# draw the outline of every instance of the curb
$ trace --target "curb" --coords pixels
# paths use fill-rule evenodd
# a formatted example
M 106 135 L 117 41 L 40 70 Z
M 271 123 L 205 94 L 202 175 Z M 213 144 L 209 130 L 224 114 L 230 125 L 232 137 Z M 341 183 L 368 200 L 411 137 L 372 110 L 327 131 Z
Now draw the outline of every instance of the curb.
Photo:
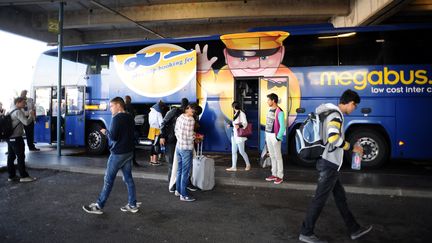
M 314 192 L 316 188 L 316 183 L 289 182 L 284 182 L 278 185 L 263 180 L 259 181 L 256 179 L 246 179 L 230 178 L 216 177 L 216 185 L 266 188 L 288 190 L 297 190 Z M 421 190 L 406 188 L 377 187 L 373 188 L 354 186 L 348 185 L 344 185 L 345 190 L 347 193 L 372 195 L 387 196 L 412 197 L 419 198 L 432 198 L 432 192 L 428 190 Z M 65 166 L 60 165 L 40 166 L 31 164 L 26 167 L 36 169 L 45 169 L 87 174 L 104 175 L 106 169 L 102 168 L 94 168 L 88 167 L 88 168 Z M 138 171 L 140 172 L 133 172 L 133 178 L 148 179 L 166 181 L 166 174 L 153 173 Z M 120 177 L 122 175 L 116 175 Z

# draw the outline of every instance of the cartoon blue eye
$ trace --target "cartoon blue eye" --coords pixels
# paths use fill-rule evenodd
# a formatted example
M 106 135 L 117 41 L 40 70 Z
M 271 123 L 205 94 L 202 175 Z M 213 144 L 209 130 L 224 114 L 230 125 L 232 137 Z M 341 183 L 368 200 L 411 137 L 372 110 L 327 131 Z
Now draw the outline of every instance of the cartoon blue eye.
M 266 56 L 261 56 L 260 58 L 261 60 L 265 60 L 269 58 Z
M 247 58 L 245 57 L 241 57 L 240 60 L 242 62 L 247 61 Z

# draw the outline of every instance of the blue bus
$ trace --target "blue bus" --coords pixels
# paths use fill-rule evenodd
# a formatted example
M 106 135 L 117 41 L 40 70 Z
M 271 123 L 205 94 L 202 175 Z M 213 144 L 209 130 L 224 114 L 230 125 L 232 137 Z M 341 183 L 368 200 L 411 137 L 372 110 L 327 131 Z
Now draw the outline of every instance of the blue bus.
M 391 158 L 425 159 L 432 158 L 431 142 L 432 130 L 428 126 L 432 116 L 430 112 L 432 105 L 432 49 L 429 42 L 432 24 L 338 28 L 326 24 L 320 25 L 255 28 L 247 32 L 194 38 L 166 39 L 64 47 L 63 59 L 62 114 L 57 114 L 57 49 L 42 53 L 36 68 L 33 85 L 37 114 L 35 129 L 35 141 L 42 143 L 55 143 L 56 116 L 61 115 L 62 138 L 64 145 L 86 146 L 90 153 L 104 153 L 107 149 L 107 140 L 98 130 L 110 126 L 111 116 L 108 108 L 110 97 L 130 95 L 138 116 L 136 120 L 143 142 L 147 134 L 146 118 L 150 106 L 159 101 L 172 105 L 178 104 L 183 96 L 198 103 L 203 109 L 200 119 L 200 132 L 204 134 L 204 150 L 221 152 L 230 151 L 230 142 L 226 124 L 234 115 L 230 104 L 235 100 L 240 102 L 254 128 L 254 133 L 247 141 L 248 148 L 258 151 L 264 146 L 264 128 L 267 111 L 267 94 L 276 93 L 280 98 L 280 107 L 285 111 L 287 128 L 282 148 L 285 154 L 291 155 L 288 159 L 304 165 L 311 165 L 314 161 L 303 161 L 296 155 L 294 133 L 306 116 L 320 104 L 330 102 L 337 104 L 339 96 L 348 88 L 358 92 L 362 100 L 357 110 L 346 118 L 345 128 L 347 140 L 353 143 L 359 139 L 364 148 L 363 167 L 378 167 Z

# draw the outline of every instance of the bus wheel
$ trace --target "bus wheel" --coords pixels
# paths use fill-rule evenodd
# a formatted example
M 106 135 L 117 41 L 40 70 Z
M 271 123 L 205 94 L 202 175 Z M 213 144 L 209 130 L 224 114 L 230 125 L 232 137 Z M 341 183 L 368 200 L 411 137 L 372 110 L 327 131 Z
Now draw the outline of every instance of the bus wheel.
M 292 136 L 289 142 L 289 149 L 290 157 L 291 161 L 299 165 L 304 166 L 310 167 L 315 166 L 316 162 L 316 160 L 305 160 L 299 157 L 296 150 L 296 145 L 295 136 Z
M 359 141 L 364 150 L 364 153 L 362 159 L 361 166 L 371 168 L 379 168 L 388 160 L 389 156 L 389 147 L 387 142 L 384 136 L 379 132 L 373 129 L 368 128 L 364 129 L 361 128 L 356 130 L 350 134 L 348 140 L 352 146 L 358 141 Z M 352 152 L 345 152 L 345 161 L 351 161 Z
M 87 150 L 90 154 L 101 155 L 99 154 L 104 154 L 107 150 L 108 146 L 108 142 L 106 136 L 101 133 L 100 130 L 105 127 L 97 123 L 93 123 L 95 124 L 90 125 L 88 132 L 87 141 Z

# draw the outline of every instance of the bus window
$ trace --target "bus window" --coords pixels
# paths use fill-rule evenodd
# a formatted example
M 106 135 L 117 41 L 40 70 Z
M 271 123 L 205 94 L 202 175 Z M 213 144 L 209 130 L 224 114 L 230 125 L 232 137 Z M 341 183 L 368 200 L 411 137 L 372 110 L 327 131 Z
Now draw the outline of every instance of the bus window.
M 35 98 L 36 104 L 35 103 L 36 111 L 36 116 L 45 116 L 50 114 L 50 102 L 51 92 L 51 88 L 39 88 L 37 89 L 36 90 L 36 94 Z
M 384 37 L 383 39 L 384 41 L 383 45 L 385 54 L 385 64 L 430 64 L 432 49 L 430 42 L 431 37 L 430 31 L 426 30 L 407 30 L 405 31 L 389 31 L 383 33 Z
M 84 107 L 83 100 L 84 102 L 84 88 L 82 87 L 67 87 L 66 90 L 67 103 L 66 104 L 67 111 L 67 115 L 78 115 L 83 113 Z
M 338 65 L 337 50 L 337 39 L 335 38 L 319 39 L 324 35 L 300 35 L 298 36 L 288 36 L 284 42 L 285 48 L 285 53 L 284 58 L 282 63 L 289 67 L 296 67 L 319 66 L 334 66 Z
M 109 69 L 109 55 L 106 53 L 101 53 L 93 51 L 80 51 L 78 57 L 78 62 L 87 66 L 86 71 L 86 75 L 100 74 L 102 69 Z
M 383 42 L 383 38 L 380 32 L 350 32 L 356 34 L 352 35 L 348 35 L 345 37 L 338 37 L 339 47 L 339 65 L 383 65 L 383 47 L 382 49 Z M 339 36 L 343 36 L 341 33 Z
M 58 112 L 58 105 L 57 96 L 57 92 L 56 88 L 53 88 L 52 99 L 52 116 L 55 117 L 57 116 Z M 64 96 L 65 98 L 64 87 L 62 90 L 61 108 L 61 116 L 64 116 L 65 112 L 65 105 L 66 107 L 65 100 Z

